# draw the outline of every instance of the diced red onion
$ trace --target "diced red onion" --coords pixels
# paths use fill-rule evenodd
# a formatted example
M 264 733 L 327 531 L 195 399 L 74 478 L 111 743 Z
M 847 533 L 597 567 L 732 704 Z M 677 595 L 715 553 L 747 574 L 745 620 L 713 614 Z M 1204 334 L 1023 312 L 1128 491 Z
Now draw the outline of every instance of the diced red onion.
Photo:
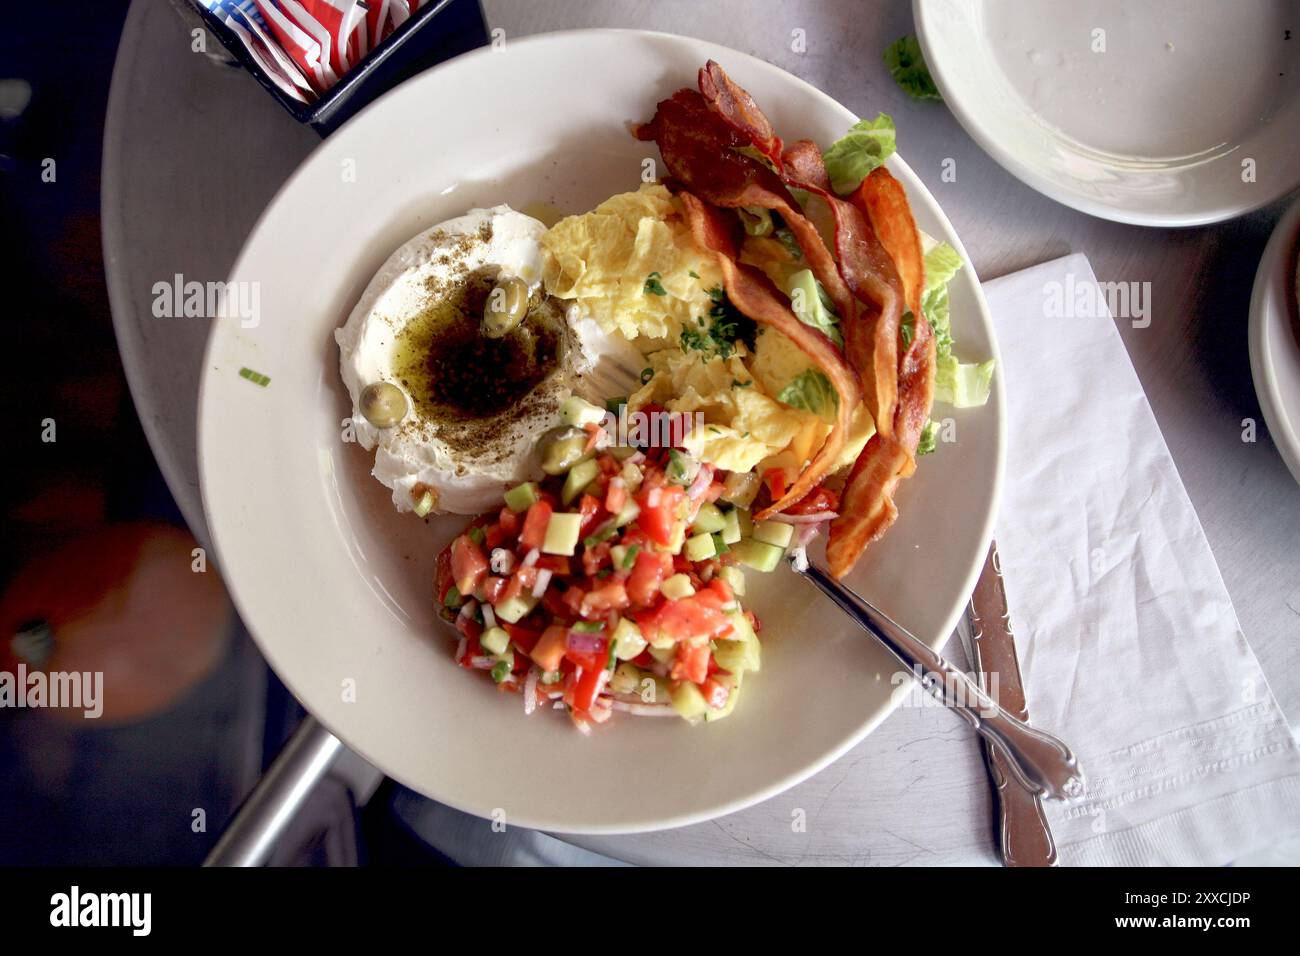
M 793 566 L 796 571 L 802 572 L 808 570 L 808 560 L 806 552 L 803 547 L 795 547 L 790 550 L 789 555 Z
M 521 567 L 531 567 L 536 564 L 540 557 L 540 551 L 536 548 L 531 548 L 526 554 L 521 563 Z
M 523 690 L 525 715 L 530 715 L 535 711 L 538 702 L 537 691 L 541 671 L 535 666 L 530 668 L 526 677 Z
M 636 465 L 645 461 L 646 457 L 644 453 L 640 451 L 637 451 L 626 459 L 625 460 L 625 464 L 632 464 Z
M 811 542 L 820 533 L 821 525 L 804 525 L 797 528 L 794 538 L 794 546 L 798 548 L 806 548 Z
M 485 656 L 477 656 L 470 659 L 471 668 L 490 670 L 497 662 L 496 658 Z
M 491 551 L 490 564 L 492 572 L 499 575 L 508 575 L 514 570 L 515 557 L 512 552 L 504 548 L 496 548 Z
M 468 645 L 467 639 L 462 636 L 459 641 L 455 653 L 454 660 L 458 663 L 463 659 L 466 653 Z
M 570 630 L 567 636 L 566 644 L 569 649 L 579 653 L 593 653 L 599 651 L 604 640 L 604 635 L 596 631 L 595 633 Z
M 646 501 L 647 508 L 656 508 L 660 503 L 662 492 L 660 488 L 656 487 L 651 489 L 647 494 Z
M 803 515 L 787 514 L 781 514 L 774 516 L 771 520 L 778 522 L 796 525 L 817 524 L 837 518 L 839 514 L 833 511 L 825 511 L 812 514 Z
M 497 623 L 495 615 L 494 608 L 489 604 L 485 602 L 482 606 L 482 611 L 486 627 L 490 628 L 495 627 Z
M 473 599 L 469 599 L 461 608 L 457 618 L 472 618 L 478 607 L 477 601 Z
M 706 463 L 702 463 L 693 481 L 688 489 L 688 498 L 693 501 L 702 497 L 711 484 L 713 473 L 712 467 Z
M 544 568 L 538 571 L 536 580 L 532 589 L 531 593 L 534 598 L 541 598 L 549 584 L 552 578 L 553 572 L 549 569 Z

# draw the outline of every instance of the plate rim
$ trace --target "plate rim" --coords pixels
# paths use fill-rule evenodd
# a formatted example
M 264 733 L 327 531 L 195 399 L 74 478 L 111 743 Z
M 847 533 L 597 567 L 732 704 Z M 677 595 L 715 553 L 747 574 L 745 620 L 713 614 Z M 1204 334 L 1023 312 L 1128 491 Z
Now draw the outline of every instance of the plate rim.
M 837 745 L 818 758 L 764 786 L 709 809 L 611 824 L 584 825 L 512 813 L 512 824 L 553 833 L 601 836 L 614 836 L 676 828 L 716 819 L 764 802 L 819 773 L 865 739 L 899 706 L 901 695 L 891 694 L 884 705 Z M 952 636 L 982 567 L 998 515 L 1005 472 L 1005 456 L 1008 424 L 1003 374 L 993 375 L 995 447 L 986 515 L 979 533 L 979 552 L 969 557 L 959 596 L 932 646 L 938 648 Z M 848 126 L 858 118 L 849 109 L 804 79 L 760 57 L 709 40 L 665 32 L 623 28 L 587 28 L 538 33 L 509 41 L 512 47 L 588 37 L 620 36 L 643 37 L 707 47 L 761 70 L 774 71 L 797 88 L 845 116 Z M 212 372 L 214 357 L 228 324 L 213 322 L 206 342 L 197 410 L 197 450 L 202 504 L 218 568 L 226 568 L 223 527 L 212 507 L 213 472 L 208 462 L 211 431 L 204 425 L 218 388 Z M 230 597 L 263 657 L 309 715 L 350 749 L 400 784 L 435 801 L 474 816 L 486 817 L 483 808 L 464 804 L 444 796 L 430 796 L 423 784 L 418 784 L 384 766 L 330 721 L 317 715 L 280 664 L 285 655 L 268 650 L 274 645 L 261 637 L 227 571 Z M 487 45 L 442 62 L 385 92 L 312 150 L 280 187 L 252 226 L 227 276 L 228 281 L 244 272 L 250 244 L 327 143 L 358 123 L 404 87 L 452 64 L 477 57 L 501 55 Z M 991 355 L 999 370 L 1003 367 L 996 328 L 969 252 L 939 201 L 897 152 L 886 162 L 917 184 L 966 265 L 979 319 L 987 330 Z
M 1288 278 L 1289 253 L 1300 253 L 1300 200 L 1296 200 L 1281 217 L 1271 234 L 1260 261 L 1252 287 L 1248 320 L 1248 346 L 1250 363 L 1256 394 L 1273 444 L 1296 482 L 1300 484 L 1300 407 L 1291 415 L 1286 413 L 1275 371 L 1277 357 L 1269 346 L 1266 327 L 1273 309 L 1281 309 L 1285 321 L 1288 280 L 1299 285 L 1300 267 Z
M 983 127 L 960 93 L 960 87 L 945 74 L 941 59 L 935 56 L 925 0 L 912 0 L 913 18 L 925 63 L 943 98 L 943 102 L 965 131 L 985 153 L 1015 178 L 1047 198 L 1080 212 L 1113 222 L 1157 228 L 1176 228 L 1202 226 L 1236 219 L 1290 195 L 1300 188 L 1300 167 L 1278 191 L 1262 193 L 1262 198 L 1185 213 L 1135 213 L 1118 206 L 1096 201 L 1085 195 L 1070 190 L 1023 161 Z

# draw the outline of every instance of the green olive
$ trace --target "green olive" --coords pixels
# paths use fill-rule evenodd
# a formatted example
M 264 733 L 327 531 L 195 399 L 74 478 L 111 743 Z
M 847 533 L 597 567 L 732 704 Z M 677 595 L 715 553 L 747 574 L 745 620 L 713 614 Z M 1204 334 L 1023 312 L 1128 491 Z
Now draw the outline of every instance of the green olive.
M 364 417 L 374 426 L 380 428 L 389 428 L 401 422 L 408 410 L 407 398 L 400 388 L 390 382 L 378 382 L 367 386 L 361 393 L 359 400 L 359 408 Z
M 583 429 L 570 426 L 557 426 L 544 433 L 539 440 L 537 447 L 541 468 L 548 475 L 562 475 L 579 462 L 591 456 L 586 447 L 589 437 Z
M 527 283 L 519 277 L 509 276 L 499 278 L 487 297 L 482 324 L 483 334 L 489 338 L 501 338 L 519 326 L 527 315 L 529 302 L 529 289 Z

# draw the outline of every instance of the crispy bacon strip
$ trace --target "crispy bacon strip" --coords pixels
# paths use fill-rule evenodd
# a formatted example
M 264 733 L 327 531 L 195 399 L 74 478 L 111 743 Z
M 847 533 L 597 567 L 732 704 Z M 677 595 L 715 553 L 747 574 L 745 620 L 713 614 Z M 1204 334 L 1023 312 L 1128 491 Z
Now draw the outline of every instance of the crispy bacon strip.
M 693 237 L 698 245 L 714 254 L 723 273 L 725 290 L 732 304 L 743 313 L 761 324 L 773 327 L 791 339 L 827 377 L 839 398 L 836 421 L 819 451 L 782 497 L 756 514 L 761 519 L 773 515 L 801 500 L 819 484 L 832 468 L 842 448 L 851 423 L 853 411 L 862 400 L 857 377 L 844 361 L 836 347 L 824 334 L 799 320 L 784 302 L 785 298 L 765 274 L 756 268 L 736 261 L 737 249 L 734 234 L 718 208 L 707 204 L 689 192 L 681 191 L 678 195 Z
M 915 467 L 915 452 L 930 413 L 933 400 L 935 368 L 935 338 L 924 313 L 918 308 L 914 313 L 913 336 L 901 359 L 898 375 L 898 402 L 892 436 L 874 436 L 857 460 L 842 494 L 840 517 L 832 521 L 827 548 L 828 561 L 832 575 L 841 579 L 849 572 L 867 546 L 884 534 L 898 516 L 893 497 L 902 478 L 911 474 Z M 900 185 L 901 204 L 891 199 L 889 225 L 881 230 L 909 242 L 908 231 L 920 239 Z
M 844 281 L 832 255 L 812 222 L 808 220 L 778 175 L 762 163 L 736 150 L 754 143 L 715 111 L 700 92 L 681 88 L 669 99 L 659 102 L 653 120 L 634 129 L 638 139 L 656 141 L 669 173 L 692 193 L 712 205 L 727 208 L 749 207 L 767 209 L 778 213 L 792 231 L 814 275 L 822 283 L 842 317 L 857 314 L 853 296 Z
M 772 162 L 779 172 L 782 164 L 782 140 L 775 132 L 769 120 L 746 91 L 734 82 L 715 61 L 709 60 L 698 73 L 698 85 L 700 92 L 710 107 L 747 141 Z
M 906 302 L 913 315 L 921 315 L 921 299 L 925 285 L 924 260 L 919 232 L 915 225 L 904 188 L 883 165 L 866 177 L 852 196 L 853 205 L 866 214 L 880 243 L 896 267 L 906 294 Z
M 833 194 L 820 149 L 808 139 L 792 143 L 784 155 L 786 183 L 818 196 L 829 206 L 835 225 L 835 243 L 840 271 L 856 298 L 872 308 L 841 319 L 848 359 L 861 377 L 864 395 L 877 426 L 878 433 L 887 438 L 892 432 L 897 403 L 898 340 L 903 308 L 903 284 L 892 258 L 865 211 Z

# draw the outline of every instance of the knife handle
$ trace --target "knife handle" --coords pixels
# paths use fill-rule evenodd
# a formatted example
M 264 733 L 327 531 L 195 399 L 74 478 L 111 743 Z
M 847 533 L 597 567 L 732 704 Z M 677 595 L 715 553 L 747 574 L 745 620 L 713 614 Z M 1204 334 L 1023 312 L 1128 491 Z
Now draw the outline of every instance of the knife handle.
M 1058 862 L 1056 847 L 1045 814 L 1041 798 L 1024 787 L 1010 774 L 1005 757 L 999 749 L 986 743 L 983 749 L 991 777 L 995 784 L 994 790 L 1001 858 L 1007 867 L 1055 867 Z

